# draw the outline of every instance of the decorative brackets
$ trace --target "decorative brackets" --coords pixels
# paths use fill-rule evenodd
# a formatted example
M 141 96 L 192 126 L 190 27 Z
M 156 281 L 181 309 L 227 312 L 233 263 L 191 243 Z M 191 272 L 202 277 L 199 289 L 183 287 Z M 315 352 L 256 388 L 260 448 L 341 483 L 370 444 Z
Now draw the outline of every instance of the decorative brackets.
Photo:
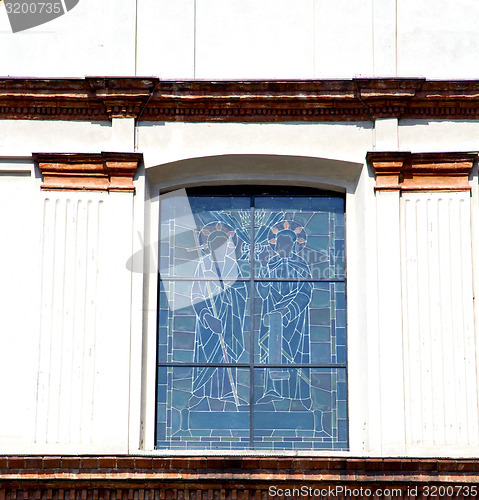
M 0 119 L 28 119 L 102 121 L 118 117 L 134 117 L 137 121 L 198 122 L 291 122 L 370 121 L 377 118 L 420 119 L 457 119 L 479 120 L 479 80 L 427 80 L 423 78 L 366 78 L 339 80 L 213 81 L 167 81 L 152 77 L 89 77 L 85 78 L 44 79 L 0 78 Z
M 373 168 L 376 176 L 376 191 L 413 191 L 417 192 L 426 191 L 466 191 L 471 189 L 469 184 L 468 177 L 474 163 L 478 157 L 478 152 L 431 153 L 389 152 L 368 152 L 367 160 Z
M 99 154 L 41 153 L 33 153 L 33 158 L 38 164 L 44 181 L 41 187 L 44 190 L 89 190 L 115 192 L 129 192 L 134 193 L 133 177 L 142 158 L 142 153 L 107 153 L 103 152 Z

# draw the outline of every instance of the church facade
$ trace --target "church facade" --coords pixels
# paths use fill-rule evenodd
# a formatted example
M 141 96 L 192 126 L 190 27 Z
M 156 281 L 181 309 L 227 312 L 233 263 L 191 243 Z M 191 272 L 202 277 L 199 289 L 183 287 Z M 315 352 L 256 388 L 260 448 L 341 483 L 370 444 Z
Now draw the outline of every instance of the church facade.
M 319 0 L 241 5 L 185 0 L 180 8 L 165 1 L 119 2 L 94 14 L 83 0 L 66 14 L 23 33 L 10 33 L 6 16 L 0 35 L 5 49 L 0 82 L 0 171 L 2 298 L 1 374 L 4 411 L 0 416 L 0 495 L 8 499 L 67 499 L 260 498 L 284 496 L 352 496 L 475 496 L 479 464 L 478 309 L 475 292 L 479 286 L 479 74 L 471 62 L 478 49 L 470 12 L 478 9 L 466 1 L 433 19 L 411 2 L 343 2 L 332 6 Z

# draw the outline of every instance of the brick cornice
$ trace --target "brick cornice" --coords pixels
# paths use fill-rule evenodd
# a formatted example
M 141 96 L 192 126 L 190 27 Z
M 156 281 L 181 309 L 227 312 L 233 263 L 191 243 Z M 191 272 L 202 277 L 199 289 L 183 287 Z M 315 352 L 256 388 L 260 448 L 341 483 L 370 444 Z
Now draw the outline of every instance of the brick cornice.
M 369 152 L 366 159 L 371 165 L 376 176 L 376 191 L 411 191 L 415 192 L 448 191 L 470 191 L 470 186 L 468 177 L 474 163 L 478 157 L 478 153 L 472 152 L 422 153 L 400 152 Z
M 39 153 L 32 154 L 43 176 L 43 183 L 41 187 L 44 190 L 59 190 L 76 191 L 83 190 L 117 192 L 134 192 L 133 178 L 143 154 L 135 153 L 112 153 L 104 152 L 99 154 Z
M 194 482 L 200 480 L 272 481 L 276 480 L 303 481 L 358 482 L 382 481 L 390 483 L 413 482 L 446 482 L 459 483 L 469 482 L 479 484 L 479 459 L 407 458 L 398 458 L 266 457 L 181 456 L 176 457 L 128 456 L 0 456 L 0 482 L 54 482 L 62 485 L 79 483 L 114 484 L 118 485 L 147 482 L 172 481 Z
M 0 79 L 0 119 L 39 119 L 100 121 L 120 117 L 132 117 L 138 120 L 199 122 L 206 121 L 225 122 L 360 121 L 391 117 L 402 118 L 479 119 L 479 81 L 438 81 L 415 78 L 279 81 L 161 81 L 157 78 L 125 77 L 76 79 L 34 79 L 8 78 Z
M 307 497 L 336 498 L 349 498 L 344 489 L 370 489 L 369 496 L 376 498 L 392 498 L 384 489 L 395 489 L 397 497 L 411 499 L 420 497 L 426 486 L 456 488 L 445 498 L 459 498 L 458 490 L 467 484 L 470 497 L 472 485 L 479 490 L 479 459 L 372 458 L 288 457 L 219 457 L 200 456 L 190 457 L 106 456 L 0 456 L 0 499 L 5 500 L 162 500 L 166 499 L 215 500 L 246 500 L 250 498 L 267 499 L 270 487 L 293 490 L 304 487 L 315 493 Z M 289 493 L 283 496 L 298 498 L 303 495 Z M 334 493 L 336 487 L 343 488 L 342 494 Z M 357 493 L 354 497 L 365 498 Z

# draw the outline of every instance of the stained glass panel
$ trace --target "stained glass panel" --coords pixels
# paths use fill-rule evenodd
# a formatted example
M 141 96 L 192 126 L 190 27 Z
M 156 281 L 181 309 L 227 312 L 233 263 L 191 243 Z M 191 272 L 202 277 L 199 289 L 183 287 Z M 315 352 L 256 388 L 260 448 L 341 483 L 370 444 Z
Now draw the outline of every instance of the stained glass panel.
M 254 398 L 254 449 L 283 450 L 320 449 L 347 449 L 348 443 L 346 401 L 346 370 L 325 368 L 282 368 L 255 369 Z
M 160 253 L 159 264 L 161 277 L 206 277 L 220 279 L 235 279 L 249 276 L 250 208 L 249 198 L 223 197 L 188 197 L 180 194 L 161 199 Z
M 225 197 L 218 188 L 218 195 L 187 195 L 184 190 L 166 195 L 161 201 L 159 310 L 158 327 L 157 447 L 173 449 L 267 449 L 271 450 L 330 449 L 347 449 L 346 302 L 344 240 L 344 197 L 334 195 L 286 196 L 282 193 L 275 196 L 234 194 Z
M 274 197 L 258 197 L 255 201 L 256 214 L 255 218 L 256 276 L 263 278 L 273 277 L 280 278 L 307 278 L 320 279 L 343 278 L 345 274 L 344 217 L 344 199 L 337 197 L 283 197 L 279 199 Z
M 249 379 L 249 369 L 230 367 L 158 367 L 157 408 L 157 447 L 182 450 L 189 449 L 249 449 L 250 443 L 249 400 L 250 396 Z
M 254 320 L 255 326 L 255 363 L 283 364 L 334 363 L 346 363 L 346 329 L 345 286 L 343 282 L 275 281 L 263 281 L 255 284 Z
M 181 281 L 165 280 L 160 283 L 159 302 L 159 362 L 195 363 L 249 363 L 249 310 L 249 288 L 247 282 L 241 281 L 222 283 L 218 280 L 204 281 Z

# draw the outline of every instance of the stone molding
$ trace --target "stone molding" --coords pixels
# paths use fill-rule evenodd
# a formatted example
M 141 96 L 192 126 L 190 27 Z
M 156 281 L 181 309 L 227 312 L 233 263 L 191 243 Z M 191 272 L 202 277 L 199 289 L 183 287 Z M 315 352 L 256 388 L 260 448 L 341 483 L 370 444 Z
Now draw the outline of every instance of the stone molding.
M 457 487 L 479 485 L 479 459 L 378 458 L 284 457 L 212 457 L 204 456 L 190 457 L 112 456 L 0 456 L 0 500 L 142 500 L 185 499 L 196 500 L 227 500 L 268 499 L 268 487 L 322 489 L 339 485 L 348 488 L 369 488 L 374 491 L 380 488 L 400 488 L 404 498 L 418 498 L 407 493 L 415 486 L 419 492 L 427 485 Z M 459 498 L 455 493 L 441 498 Z M 327 494 L 321 498 L 338 498 Z M 373 498 L 391 498 L 381 495 Z
M 36 79 L 8 78 L 0 79 L 0 119 L 35 119 L 103 121 L 118 118 L 134 117 L 138 120 L 196 122 L 272 122 L 369 121 L 377 118 L 460 119 L 479 120 L 479 80 L 465 81 L 441 81 L 418 78 L 390 78 L 335 80 L 270 81 L 162 81 L 153 77 L 118 77 L 88 78 L 81 79 Z
M 142 154 L 136 153 L 111 153 L 103 152 L 98 154 L 91 154 L 79 153 L 75 154 L 65 153 L 33 153 L 33 159 L 37 162 L 43 178 L 42 190 L 55 190 L 78 191 L 84 190 L 93 191 L 122 192 L 134 193 L 133 177 L 142 158 Z
M 472 152 L 422 153 L 400 152 L 369 152 L 366 159 L 371 165 L 376 176 L 376 191 L 424 192 L 439 191 L 471 191 L 468 178 L 474 163 L 478 157 L 478 153 Z

